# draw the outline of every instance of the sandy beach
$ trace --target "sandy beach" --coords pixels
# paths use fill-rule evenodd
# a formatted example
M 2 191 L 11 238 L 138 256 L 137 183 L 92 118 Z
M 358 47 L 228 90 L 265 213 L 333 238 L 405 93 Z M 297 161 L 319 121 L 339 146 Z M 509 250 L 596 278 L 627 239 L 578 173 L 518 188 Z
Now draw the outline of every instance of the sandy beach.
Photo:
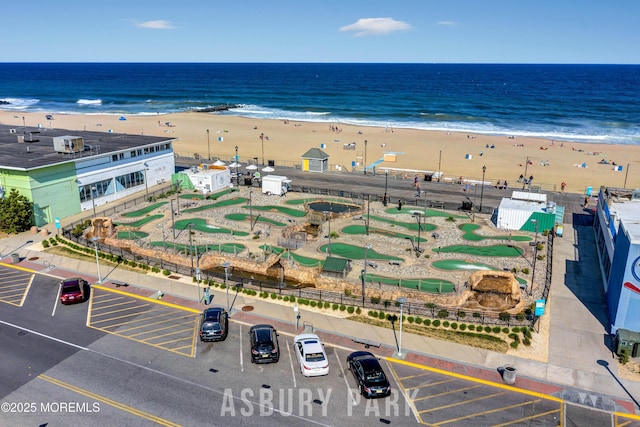
M 249 119 L 240 117 L 196 112 L 142 116 L 128 116 L 122 121 L 118 115 L 99 115 L 53 114 L 53 120 L 46 120 L 46 113 L 24 113 L 12 111 L 0 111 L 0 123 L 15 126 L 18 130 L 21 126 L 66 129 L 152 135 L 175 138 L 174 150 L 177 155 L 192 157 L 196 152 L 206 160 L 209 156 L 231 162 L 237 145 L 240 162 L 253 161 L 254 157 L 261 163 L 270 160 L 289 166 L 301 164 L 301 155 L 311 148 L 320 148 L 329 155 L 330 168 L 351 171 L 353 162 L 371 164 L 386 157 L 377 167 L 379 172 L 385 168 L 404 170 L 411 176 L 417 171 L 442 171 L 444 179 L 482 180 L 482 167 L 486 165 L 485 180 L 495 185 L 499 181 L 507 181 L 514 188 L 520 175 L 533 176 L 533 185 L 540 185 L 543 189 L 561 191 L 561 183 L 566 182 L 566 192 L 583 193 L 588 186 L 596 190 L 601 186 L 620 187 L 635 188 L 640 186 L 640 146 L 581 143 L 520 137 L 479 135 L 398 128 L 370 127 L 323 123 Z M 356 149 L 345 149 L 345 144 L 353 144 Z

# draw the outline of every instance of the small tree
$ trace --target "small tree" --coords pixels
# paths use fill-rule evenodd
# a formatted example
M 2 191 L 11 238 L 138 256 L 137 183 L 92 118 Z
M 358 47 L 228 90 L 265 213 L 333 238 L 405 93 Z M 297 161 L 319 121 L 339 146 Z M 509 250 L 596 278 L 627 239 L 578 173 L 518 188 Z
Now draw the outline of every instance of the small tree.
M 19 233 L 28 230 L 33 224 L 32 219 L 34 215 L 33 207 L 33 203 L 14 189 L 12 189 L 9 195 L 0 201 L 0 230 L 10 233 Z

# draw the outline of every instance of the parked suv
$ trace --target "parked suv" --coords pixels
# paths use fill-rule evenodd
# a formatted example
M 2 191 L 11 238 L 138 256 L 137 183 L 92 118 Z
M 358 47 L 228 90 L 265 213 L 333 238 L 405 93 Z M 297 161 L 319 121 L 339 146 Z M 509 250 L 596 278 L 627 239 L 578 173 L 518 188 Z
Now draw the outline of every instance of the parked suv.
M 200 334 L 200 341 L 220 341 L 225 340 L 228 334 L 228 313 L 222 308 L 209 308 L 204 310 L 201 316 Z
M 279 359 L 279 351 L 278 336 L 277 332 L 273 326 L 265 324 L 260 325 L 256 325 L 250 328 L 249 332 L 251 344 L 251 359 L 252 363 L 276 363 Z

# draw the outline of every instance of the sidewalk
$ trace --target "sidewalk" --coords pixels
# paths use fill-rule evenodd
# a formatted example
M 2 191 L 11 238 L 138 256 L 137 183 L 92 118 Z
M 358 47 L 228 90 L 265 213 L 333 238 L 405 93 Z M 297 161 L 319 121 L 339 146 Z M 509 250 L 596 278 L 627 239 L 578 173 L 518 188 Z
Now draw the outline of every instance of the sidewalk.
M 605 345 L 606 330 L 591 310 L 598 306 L 597 300 L 589 308 L 574 287 L 574 283 L 591 283 L 600 288 L 597 273 L 588 273 L 590 266 L 580 269 L 574 268 L 576 263 L 585 262 L 593 264 L 594 249 L 589 253 L 590 243 L 581 242 L 579 251 L 575 246 L 576 233 L 566 232 L 564 237 L 555 239 L 553 277 L 549 307 L 551 311 L 549 359 L 548 364 L 404 332 L 402 336 L 402 358 L 408 361 L 496 382 L 502 382 L 498 369 L 508 364 L 517 368 L 516 387 L 560 397 L 568 401 L 602 409 L 636 413 L 632 399 L 640 395 L 640 383 L 619 379 L 615 359 Z M 352 321 L 334 315 L 332 309 L 328 314 L 299 307 L 301 316 L 299 327 L 301 332 L 303 322 L 311 323 L 318 334 L 326 343 L 353 349 L 363 349 L 364 345 L 353 340 L 364 338 L 369 342 L 382 344 L 369 350 L 382 356 L 396 357 L 397 341 L 393 330 Z M 44 239 L 41 234 L 24 233 L 0 241 L 1 262 L 11 263 L 11 253 L 18 252 L 21 258 L 20 266 L 57 277 L 81 275 L 95 283 L 98 275 L 96 263 L 68 258 L 37 251 L 30 247 Z M 165 294 L 163 300 L 201 310 L 204 306 L 198 302 L 199 292 L 191 277 L 171 279 L 158 275 L 150 275 L 103 266 L 101 272 L 104 286 L 129 285 L 121 290 L 150 297 L 160 291 Z M 292 305 L 238 293 L 231 319 L 250 324 L 269 322 L 284 333 L 295 334 L 296 320 Z M 226 306 L 227 293 L 213 287 L 214 304 Z M 229 291 L 229 297 L 232 302 L 236 293 Z M 581 240 L 589 237 L 589 232 L 580 235 Z M 607 368 L 601 364 L 603 360 L 609 363 Z M 24 245 L 29 239 L 35 243 Z

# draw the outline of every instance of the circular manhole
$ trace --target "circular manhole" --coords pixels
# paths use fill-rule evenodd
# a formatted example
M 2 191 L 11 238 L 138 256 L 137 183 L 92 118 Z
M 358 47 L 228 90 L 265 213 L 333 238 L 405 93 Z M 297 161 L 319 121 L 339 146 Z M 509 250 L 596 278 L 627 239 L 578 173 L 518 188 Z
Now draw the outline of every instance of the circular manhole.
M 254 307 L 249 305 L 246 305 L 242 307 L 242 311 L 246 312 L 253 311 Z
M 39 257 L 32 257 L 27 259 L 30 261 L 34 261 L 39 259 Z

